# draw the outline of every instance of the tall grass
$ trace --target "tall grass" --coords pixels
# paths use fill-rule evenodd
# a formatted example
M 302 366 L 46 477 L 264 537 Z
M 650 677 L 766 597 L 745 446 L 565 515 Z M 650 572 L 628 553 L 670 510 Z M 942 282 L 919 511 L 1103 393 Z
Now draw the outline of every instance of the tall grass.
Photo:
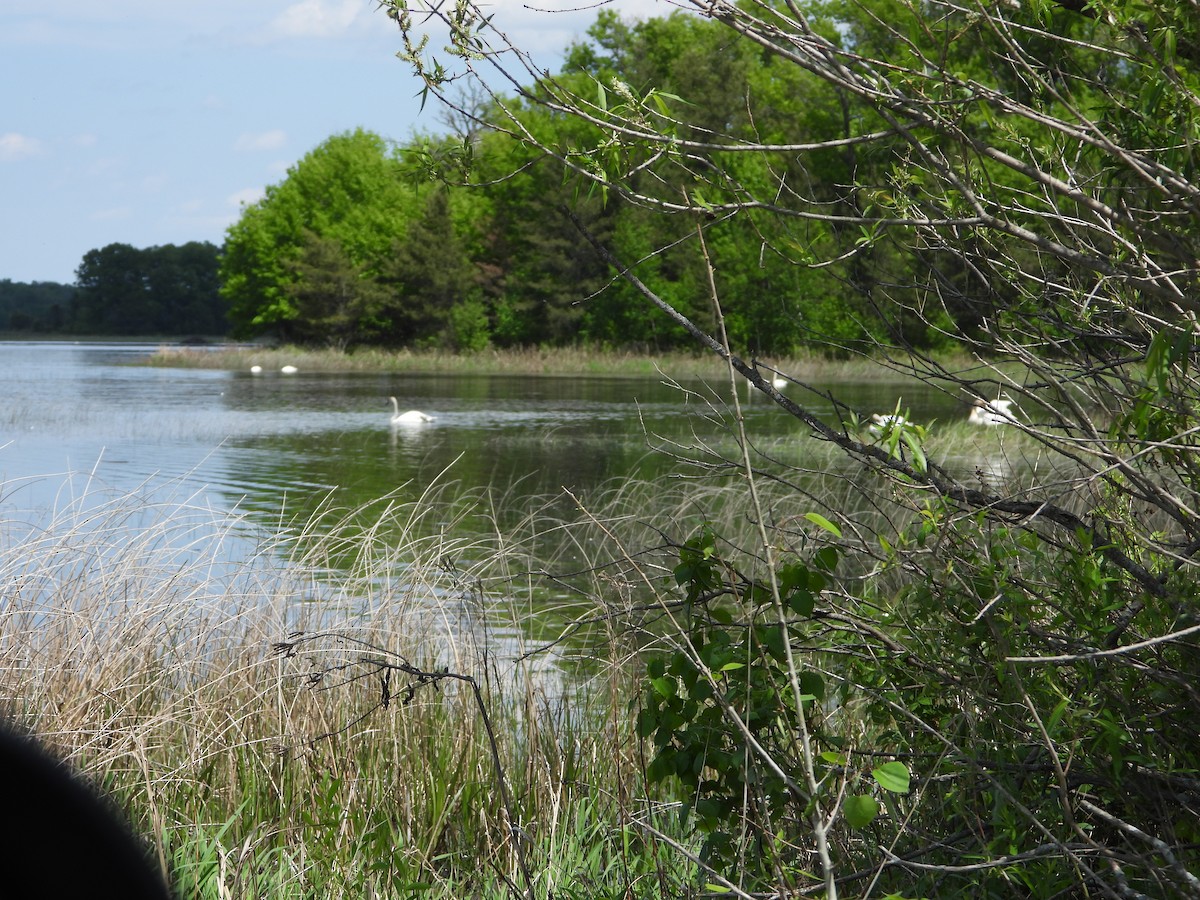
M 664 372 L 681 379 L 700 377 L 713 378 L 725 376 L 725 363 L 710 355 L 673 351 L 665 353 L 641 353 L 580 347 L 491 349 L 467 355 L 442 351 L 385 350 L 374 348 L 360 348 L 348 351 L 294 347 L 226 346 L 198 347 L 162 346 L 149 360 L 151 365 L 167 367 L 212 368 L 246 372 L 256 364 L 266 372 L 276 372 L 286 364 L 308 372 L 368 372 L 545 375 L 637 376 L 652 377 Z M 799 380 L 838 379 L 854 381 L 897 380 L 897 372 L 865 357 L 835 358 L 814 353 L 763 362 Z
M 596 666 L 582 688 L 566 673 L 565 652 L 554 665 L 521 662 L 517 633 L 492 632 L 484 608 L 502 602 L 483 587 L 503 542 L 452 519 L 435 532 L 415 525 L 448 505 L 432 494 L 408 504 L 386 497 L 365 510 L 328 509 L 273 536 L 257 535 L 240 516 L 212 510 L 195 497 L 151 490 L 113 496 L 92 487 L 45 515 L 31 511 L 5 535 L 0 554 L 0 705 L 6 714 L 120 798 L 185 897 L 555 896 L 618 894 L 636 881 L 679 884 L 684 873 L 668 871 L 629 824 L 640 803 L 640 766 L 627 722 L 628 674 L 618 654 Z M 516 584 L 509 571 L 494 584 Z M 471 503 L 449 504 L 466 516 Z
M 0 541 L 0 709 L 120 798 L 185 897 L 538 896 L 682 896 L 695 887 L 685 855 L 658 850 L 658 832 L 687 845 L 668 798 L 648 793 L 631 713 L 641 653 L 678 597 L 672 572 L 679 543 L 704 521 L 751 560 L 762 551 L 733 446 L 716 439 L 665 448 L 681 458 L 678 478 L 614 482 L 593 495 L 523 500 L 526 516 L 501 528 L 499 512 L 514 499 L 437 484 L 413 501 L 392 494 L 353 510 L 326 505 L 265 535 L 240 514 L 216 510 L 175 484 L 115 494 L 86 481 L 67 491 L 53 511 L 8 509 Z M 862 575 L 880 549 L 869 536 L 901 530 L 914 515 L 884 477 L 858 471 L 851 491 L 840 452 L 810 438 L 755 445 L 761 501 L 781 553 L 809 554 L 821 531 L 805 514 L 820 511 L 843 525 L 847 543 L 860 532 Z M 998 458 L 1015 471 L 1037 461 L 1037 445 L 1017 434 L 954 427 L 930 435 L 940 456 Z

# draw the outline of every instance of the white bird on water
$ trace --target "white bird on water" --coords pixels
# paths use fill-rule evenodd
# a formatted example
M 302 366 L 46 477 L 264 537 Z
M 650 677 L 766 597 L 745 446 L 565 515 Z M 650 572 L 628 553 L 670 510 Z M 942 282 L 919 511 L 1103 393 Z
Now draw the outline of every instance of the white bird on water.
M 285 365 L 280 368 L 281 373 L 286 374 L 295 374 L 298 370 L 296 366 L 292 365 Z
M 873 433 L 878 434 L 886 430 L 907 425 L 908 421 L 906 417 L 895 413 L 889 414 L 880 414 L 876 413 L 871 415 L 873 424 L 867 428 Z
M 392 395 L 389 399 L 393 407 L 393 414 L 391 418 L 391 423 L 398 425 L 415 425 L 427 423 L 433 421 L 434 417 L 415 409 L 401 413 L 399 409 L 399 405 L 396 397 Z
M 1015 422 L 1014 410 L 1016 402 L 1006 398 L 1000 398 L 989 401 L 981 399 L 976 400 L 967 419 L 971 424 L 989 426 L 1004 424 L 1011 424 Z

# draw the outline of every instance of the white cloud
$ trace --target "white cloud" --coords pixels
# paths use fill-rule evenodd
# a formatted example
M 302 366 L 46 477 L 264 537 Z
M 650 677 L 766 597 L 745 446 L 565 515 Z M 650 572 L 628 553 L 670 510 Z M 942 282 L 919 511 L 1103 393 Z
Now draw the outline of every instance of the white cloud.
M 302 0 L 285 10 L 271 22 L 270 29 L 274 34 L 284 37 L 334 37 L 345 33 L 366 10 L 364 0 Z
M 249 205 L 254 203 L 261 199 L 264 195 L 264 190 L 260 187 L 254 187 L 241 190 L 229 196 L 226 201 L 228 205 L 238 208 L 244 205 Z
M 42 147 L 41 142 L 35 138 L 12 132 L 0 135 L 0 162 L 19 161 L 40 154 Z
M 259 133 L 244 133 L 235 141 L 234 150 L 241 152 L 246 152 L 276 150 L 285 145 L 287 140 L 286 132 L 280 129 L 275 129 Z

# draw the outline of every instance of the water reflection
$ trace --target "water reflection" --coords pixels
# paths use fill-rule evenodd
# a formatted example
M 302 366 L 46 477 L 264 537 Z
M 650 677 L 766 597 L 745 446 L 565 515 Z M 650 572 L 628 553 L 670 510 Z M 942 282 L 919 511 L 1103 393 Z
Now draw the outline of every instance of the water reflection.
M 92 470 L 110 489 L 134 489 L 150 479 L 173 479 L 192 485 L 220 506 L 250 510 L 267 529 L 279 521 L 281 507 L 312 510 L 334 493 L 347 508 L 404 487 L 415 494 L 440 481 L 452 480 L 465 491 L 487 491 L 505 502 L 499 517 L 520 518 L 531 505 L 567 490 L 585 495 L 617 480 L 654 479 L 692 469 L 679 459 L 714 445 L 723 454 L 731 447 L 728 385 L 695 381 L 670 384 L 664 378 L 546 377 L 506 375 L 321 374 L 302 370 L 293 375 L 154 368 L 139 365 L 156 347 L 130 344 L 0 344 L 0 376 L 7 391 L 0 424 L 0 479 L 34 478 L 25 493 L 50 505 L 66 473 Z M 915 421 L 955 421 L 963 416 L 961 404 L 933 389 L 874 382 L 837 384 L 837 396 L 851 408 L 864 412 L 894 409 L 899 397 Z M 743 408 L 748 430 L 759 444 L 775 448 L 781 459 L 803 462 L 805 427 L 774 406 L 758 398 Z M 402 409 L 416 408 L 437 417 L 419 429 L 391 427 L 391 395 Z M 964 468 L 990 479 L 1005 477 L 1004 456 L 961 461 Z M 833 403 L 791 385 L 788 394 L 823 415 L 833 416 Z
M 252 373 L 150 368 L 141 364 L 155 346 L 0 343 L 0 381 L 6 388 L 0 411 L 0 514 L 10 543 L 44 526 L 44 512 L 70 529 L 115 528 L 115 518 L 97 511 L 116 508 L 124 538 L 154 530 L 156 517 L 178 524 L 159 532 L 167 552 L 193 553 L 210 523 L 229 558 L 254 558 L 264 547 L 281 559 L 306 540 L 318 561 L 314 581 L 290 600 L 297 605 L 342 610 L 353 604 L 425 603 L 459 637 L 489 629 L 488 639 L 516 648 L 525 635 L 552 642 L 575 612 L 569 583 L 525 580 L 522 595 L 532 620 L 497 628 L 478 614 L 491 600 L 464 570 L 492 547 L 471 535 L 506 533 L 536 516 L 578 517 L 577 503 L 610 502 L 648 544 L 661 539 L 650 526 L 677 509 L 680 533 L 719 501 L 703 491 L 741 478 L 727 385 L 634 378 L 379 374 Z M 841 456 L 808 437 L 807 428 L 759 396 L 741 410 L 759 457 L 790 479 L 768 514 L 777 522 L 800 521 L 816 497 L 833 505 L 871 490 Z M 965 418 L 965 405 L 933 389 L 867 381 L 826 386 L 861 416 L 902 407 L 915 422 L 953 423 Z M 999 433 L 958 438 L 951 464 L 966 480 L 995 484 L 1019 470 Z M 571 545 L 572 536 L 527 527 L 526 571 L 586 569 L 593 548 Z M 392 426 L 391 395 L 401 409 L 418 408 L 436 417 L 418 428 Z M 790 385 L 787 395 L 833 421 L 833 402 Z M 358 575 L 364 545 L 379 557 Z

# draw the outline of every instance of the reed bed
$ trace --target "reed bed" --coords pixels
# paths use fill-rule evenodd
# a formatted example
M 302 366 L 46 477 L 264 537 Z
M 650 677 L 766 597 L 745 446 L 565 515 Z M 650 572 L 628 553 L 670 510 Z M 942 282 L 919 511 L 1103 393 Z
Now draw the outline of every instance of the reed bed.
M 515 585 L 512 571 L 492 575 L 503 542 L 473 526 L 461 537 L 453 517 L 434 530 L 421 525 L 434 511 L 447 516 L 436 491 L 410 503 L 391 496 L 357 511 L 329 507 L 272 535 L 257 535 L 246 520 L 170 490 L 111 496 L 94 485 L 49 512 L 15 516 L 0 548 L 0 705 L 4 714 L 119 798 L 184 897 L 510 896 L 535 891 L 538 896 L 615 895 L 640 882 L 680 885 L 687 877 L 656 857 L 631 821 L 647 809 L 628 719 L 629 673 L 619 656 L 598 662 L 586 680 L 574 684 L 563 652 L 520 660 L 519 640 L 485 622 L 485 608 L 504 602 L 484 585 Z M 473 505 L 460 499 L 450 505 L 465 517 Z
M 287 346 L 223 345 L 208 347 L 185 347 L 164 344 L 149 360 L 149 365 L 165 367 L 209 368 L 245 372 L 257 364 L 267 373 L 279 371 L 284 365 L 294 365 L 301 372 L 422 373 L 654 377 L 664 372 L 681 379 L 726 377 L 726 364 L 714 355 L 674 351 L 665 353 L 633 352 L 580 347 L 491 349 L 465 355 L 443 351 L 393 350 L 359 348 L 348 351 Z M 868 357 L 834 358 L 818 352 L 762 361 L 766 373 L 772 367 L 798 380 L 837 379 L 852 381 L 897 380 L 897 372 Z

